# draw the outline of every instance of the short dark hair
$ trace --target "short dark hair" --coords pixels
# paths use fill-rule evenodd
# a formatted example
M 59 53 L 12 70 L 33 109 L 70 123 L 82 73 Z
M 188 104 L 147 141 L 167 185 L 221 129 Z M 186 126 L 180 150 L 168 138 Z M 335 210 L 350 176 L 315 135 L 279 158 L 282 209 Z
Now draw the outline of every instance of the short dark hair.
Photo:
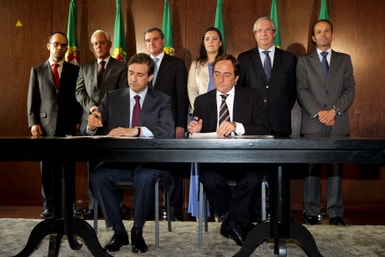
M 164 37 L 165 37 L 163 32 L 160 28 L 156 27 L 149 27 L 151 28 L 147 28 L 144 33 L 144 38 L 146 34 L 149 33 L 153 31 L 157 31 L 159 32 L 162 39 L 164 39 Z
M 133 54 L 135 55 L 131 56 L 127 64 L 129 66 L 132 64 L 146 64 L 148 67 L 148 76 L 152 75 L 154 72 L 154 62 L 150 56 L 148 54 L 144 53 L 140 53 L 136 54 Z
M 331 22 L 329 20 L 325 19 L 322 19 L 317 21 L 313 24 L 312 28 L 312 32 L 313 36 L 315 35 L 314 30 L 315 26 L 319 23 L 321 22 L 325 22 L 329 24 L 331 28 L 331 32 L 333 32 L 333 26 Z
M 60 34 L 60 35 L 64 36 L 68 44 L 68 39 L 66 34 L 64 32 L 56 31 L 58 32 L 53 32 L 48 38 L 48 42 L 51 43 L 53 43 L 51 41 L 52 37 L 56 34 Z
M 235 76 L 239 76 L 240 74 L 240 65 L 236 58 L 233 55 L 229 54 L 225 54 L 216 58 L 213 64 L 213 70 L 217 62 L 225 60 L 228 60 L 232 62 L 234 68 L 234 72 Z

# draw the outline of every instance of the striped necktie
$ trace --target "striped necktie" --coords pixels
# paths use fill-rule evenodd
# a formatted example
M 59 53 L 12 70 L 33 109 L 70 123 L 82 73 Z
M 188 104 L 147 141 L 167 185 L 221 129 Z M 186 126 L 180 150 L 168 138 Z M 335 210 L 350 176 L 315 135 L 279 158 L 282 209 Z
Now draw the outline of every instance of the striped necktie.
M 224 94 L 221 95 L 222 99 L 221 106 L 220 105 L 219 120 L 219 125 L 224 121 L 228 121 L 230 120 L 230 116 L 227 104 L 226 103 L 226 99 L 228 96 L 228 94 L 224 95 Z

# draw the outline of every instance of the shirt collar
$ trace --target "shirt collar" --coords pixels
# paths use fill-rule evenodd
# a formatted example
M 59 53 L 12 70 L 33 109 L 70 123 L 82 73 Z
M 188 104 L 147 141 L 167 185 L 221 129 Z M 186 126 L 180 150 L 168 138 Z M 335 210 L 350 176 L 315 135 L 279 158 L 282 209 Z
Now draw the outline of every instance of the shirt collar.
M 97 59 L 98 64 L 102 61 L 103 61 L 104 59 L 105 63 L 106 66 L 111 56 L 106 57 L 108 58 L 101 59 Z
M 137 95 L 139 95 L 141 100 L 141 102 L 142 102 L 146 95 L 148 91 L 148 85 L 142 92 L 138 94 L 135 92 L 130 88 L 130 98 L 132 99 Z

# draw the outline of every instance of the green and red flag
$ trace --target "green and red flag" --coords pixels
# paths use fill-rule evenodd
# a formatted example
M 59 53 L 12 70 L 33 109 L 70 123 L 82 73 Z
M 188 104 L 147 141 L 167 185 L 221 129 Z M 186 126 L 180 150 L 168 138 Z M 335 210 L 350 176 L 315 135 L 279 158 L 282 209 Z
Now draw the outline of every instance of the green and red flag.
M 171 17 L 169 4 L 168 0 L 165 0 L 164 5 L 164 9 L 162 25 L 162 30 L 164 34 L 165 38 L 165 42 L 164 49 L 165 53 L 170 55 L 173 56 L 175 55 L 175 49 L 173 43 L 172 26 L 171 21 Z
M 214 27 L 218 29 L 220 31 L 222 38 L 223 52 L 226 53 L 226 45 L 225 34 L 223 18 L 222 11 L 223 0 L 218 0 L 217 3 L 215 18 L 214 23 Z
M 68 25 L 67 28 L 68 47 L 67 51 L 65 55 L 65 59 L 66 61 L 74 64 L 79 66 L 80 62 L 80 52 L 78 47 L 77 28 L 77 5 L 76 0 L 71 0 L 69 7 Z
M 124 19 L 122 12 L 121 6 L 121 2 L 120 0 L 116 0 L 116 16 L 115 21 L 114 34 L 113 51 L 112 56 L 117 59 L 121 61 L 126 61 L 127 59 L 126 44 L 125 32 Z
M 277 5 L 277 0 L 272 0 L 272 2 L 270 14 L 270 20 L 271 18 L 274 22 L 276 27 L 276 33 L 274 42 L 276 47 L 281 48 L 281 40 L 279 24 L 278 18 Z
M 328 13 L 327 0 L 321 0 L 321 7 L 320 9 L 319 20 L 324 19 L 324 20 L 328 20 Z

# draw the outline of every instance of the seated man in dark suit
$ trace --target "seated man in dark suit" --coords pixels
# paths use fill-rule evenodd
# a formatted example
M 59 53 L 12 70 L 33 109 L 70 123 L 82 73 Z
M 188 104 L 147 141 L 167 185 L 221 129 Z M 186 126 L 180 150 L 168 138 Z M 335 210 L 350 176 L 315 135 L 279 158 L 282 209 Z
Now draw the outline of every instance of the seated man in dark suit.
M 153 90 L 148 86 L 153 77 L 154 63 L 149 55 L 141 53 L 131 57 L 128 63 L 128 77 L 129 87 L 108 91 L 104 97 L 98 110 L 89 115 L 88 122 L 83 123 L 81 129 L 82 134 L 88 135 L 103 134 L 113 137 L 153 137 L 172 138 L 174 133 L 174 122 L 171 109 L 171 100 L 168 95 Z M 129 244 L 128 236 L 122 220 L 119 196 L 114 186 L 115 181 L 133 179 L 135 184 L 134 215 L 134 223 L 131 230 L 132 252 L 137 253 L 145 253 L 148 249 L 142 235 L 142 229 L 151 209 L 154 199 L 154 186 L 158 177 L 162 176 L 162 171 L 150 164 L 120 163 L 102 163 L 90 173 L 90 180 L 95 196 L 103 211 L 107 227 L 113 227 L 114 235 L 105 248 L 109 251 L 119 251 L 121 246 Z M 137 109 L 141 109 L 138 118 Z
M 214 83 L 216 89 L 197 97 L 194 104 L 194 119 L 188 124 L 188 131 L 191 133 L 208 132 L 215 132 L 220 137 L 234 135 L 261 135 L 270 133 L 262 97 L 257 90 L 235 86 L 240 74 L 240 68 L 238 63 L 234 57 L 230 55 L 222 55 L 216 59 L 213 65 Z M 242 245 L 246 236 L 252 227 L 251 220 L 252 209 L 255 204 L 258 189 L 260 188 L 262 180 L 262 173 L 258 171 L 258 166 L 251 164 L 242 165 L 216 164 L 201 164 L 200 180 L 203 186 L 209 200 L 213 202 L 216 213 L 219 217 L 224 218 L 220 231 L 223 236 L 232 238 L 238 245 Z M 237 179 L 237 185 L 231 194 L 227 179 Z

